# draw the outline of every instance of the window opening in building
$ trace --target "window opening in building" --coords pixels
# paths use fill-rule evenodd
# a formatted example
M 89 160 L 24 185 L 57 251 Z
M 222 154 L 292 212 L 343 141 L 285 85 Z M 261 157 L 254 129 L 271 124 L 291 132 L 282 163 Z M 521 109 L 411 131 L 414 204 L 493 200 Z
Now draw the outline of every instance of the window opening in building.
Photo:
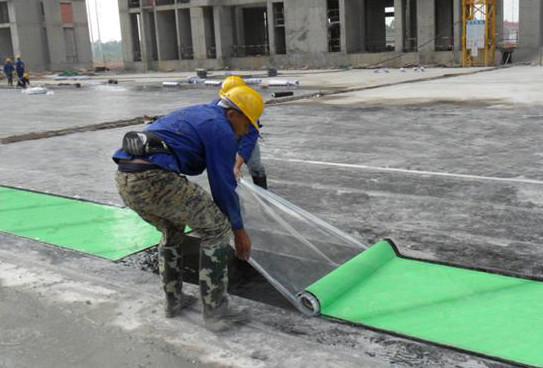
M 65 44 L 66 56 L 66 62 L 73 64 L 78 63 L 78 57 L 76 39 L 75 32 L 74 28 L 63 28 Z
M 181 59 L 193 59 L 193 53 L 192 34 L 190 13 L 190 9 L 178 9 L 178 16 L 179 38 L 179 45 L 180 51 L 179 51 Z
M 506 0 L 503 5 L 504 9 L 503 35 L 501 35 L 502 43 L 504 48 L 516 48 L 519 43 L 519 0 Z
M 386 43 L 385 47 L 386 51 L 394 51 L 395 47 L 395 31 L 396 27 L 395 16 L 395 9 L 393 6 L 385 7 L 385 33 Z
M 328 52 L 341 52 L 341 28 L 340 19 L 339 0 L 327 0 L 327 13 L 328 35 Z
M 403 9 L 402 13 L 403 17 L 403 48 L 404 52 L 413 52 L 417 51 L 417 0 L 403 0 L 402 5 Z
M 378 52 L 393 51 L 395 46 L 395 15 L 394 0 L 366 0 L 365 8 L 366 20 L 366 51 L 371 52 Z
M 241 45 L 237 47 L 235 51 L 238 56 L 258 56 L 269 55 L 268 23 L 267 14 L 267 7 L 261 6 L 257 7 L 242 8 L 242 28 L 243 32 L 241 36 L 238 40 L 243 39 L 243 41 Z
M 178 54 L 179 50 L 177 37 L 176 22 L 176 17 L 175 10 L 160 10 L 156 12 L 159 39 L 160 59 L 163 60 L 178 60 L 179 56 Z
M 8 4 L 7 2 L 0 2 L 0 24 L 3 23 L 9 23 L 10 21 L 9 17 Z
M 74 22 L 73 10 L 72 3 L 65 2 L 61 2 L 60 5 L 61 11 L 61 15 L 62 23 L 66 25 L 67 24 L 73 24 Z
M 216 58 L 216 47 L 215 32 L 213 12 L 213 8 L 209 6 L 203 8 L 204 16 L 205 36 L 207 48 L 206 53 L 207 57 L 212 59 Z
M 157 43 L 156 24 L 154 16 L 154 13 L 150 11 L 146 11 L 145 16 L 147 19 L 146 25 L 149 27 L 146 27 L 148 35 L 147 41 L 148 49 L 148 54 L 150 51 L 150 56 L 152 61 L 158 61 L 158 50 Z
M 454 0 L 435 0 L 435 51 L 448 51 L 454 49 L 454 29 L 453 12 Z
M 43 1 L 40 1 L 40 16 L 42 21 L 46 20 L 45 19 L 45 10 Z
M 274 25 L 275 46 L 276 54 L 286 54 L 286 38 L 285 27 L 284 4 L 281 2 L 277 3 L 273 3 Z
M 13 57 L 13 50 L 12 37 L 10 28 L 0 28 L 0 64 L 4 62 L 5 58 L 9 57 Z

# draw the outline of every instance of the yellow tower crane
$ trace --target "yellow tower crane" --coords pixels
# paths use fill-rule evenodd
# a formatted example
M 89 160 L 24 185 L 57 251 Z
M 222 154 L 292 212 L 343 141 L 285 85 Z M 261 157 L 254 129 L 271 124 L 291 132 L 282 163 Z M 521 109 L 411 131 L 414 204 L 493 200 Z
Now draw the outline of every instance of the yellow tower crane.
M 462 42 L 463 58 L 463 67 L 480 66 L 488 66 L 495 65 L 496 61 L 497 33 L 496 29 L 497 21 L 497 0 L 462 0 L 463 30 Z

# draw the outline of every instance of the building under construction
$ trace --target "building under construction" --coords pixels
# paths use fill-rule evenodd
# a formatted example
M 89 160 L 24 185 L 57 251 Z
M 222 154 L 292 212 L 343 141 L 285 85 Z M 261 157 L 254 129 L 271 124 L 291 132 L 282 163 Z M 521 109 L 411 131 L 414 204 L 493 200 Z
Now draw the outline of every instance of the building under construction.
M 259 0 L 119 0 L 125 64 L 128 68 L 136 70 L 159 69 L 190 69 L 196 67 L 216 68 L 233 66 L 239 68 L 284 67 L 320 67 L 350 65 L 388 65 L 397 66 L 409 64 L 458 64 L 462 63 L 463 37 L 465 27 L 464 16 L 467 0 Z M 520 45 L 518 55 L 524 59 L 538 53 L 541 43 L 542 3 L 538 0 L 521 0 L 520 5 Z M 494 13 L 496 60 L 500 60 L 500 50 L 503 39 L 503 0 L 478 0 L 471 3 L 481 3 Z
M 63 70 L 77 68 L 88 68 L 92 66 L 92 55 L 85 0 L 62 1 L 58 0 L 0 0 L 0 59 L 2 63 L 5 58 L 20 55 L 26 63 L 29 69 L 34 71 L 49 70 Z

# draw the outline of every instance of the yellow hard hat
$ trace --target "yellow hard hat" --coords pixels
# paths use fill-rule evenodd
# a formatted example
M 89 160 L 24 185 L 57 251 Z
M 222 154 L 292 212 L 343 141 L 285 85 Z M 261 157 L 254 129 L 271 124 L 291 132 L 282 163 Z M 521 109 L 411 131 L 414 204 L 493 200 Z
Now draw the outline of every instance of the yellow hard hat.
M 30 76 L 28 72 L 24 73 L 23 77 L 24 75 L 24 78 L 27 78 L 27 80 Z
M 244 84 L 243 86 L 234 87 L 226 91 L 221 97 L 222 98 L 226 99 L 239 109 L 250 121 L 255 128 L 259 131 L 258 122 L 264 111 L 264 99 L 258 92 Z
M 221 89 L 218 96 L 223 97 L 226 92 L 233 88 L 242 86 L 246 86 L 245 82 L 241 77 L 237 76 L 228 76 L 223 82 L 221 86 Z

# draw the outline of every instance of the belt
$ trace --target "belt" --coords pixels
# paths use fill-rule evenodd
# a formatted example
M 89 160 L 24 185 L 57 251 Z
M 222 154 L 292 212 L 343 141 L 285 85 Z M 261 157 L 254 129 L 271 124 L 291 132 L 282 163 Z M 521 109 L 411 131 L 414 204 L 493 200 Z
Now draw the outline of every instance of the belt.
M 130 161 L 124 160 L 119 161 L 118 166 L 118 171 L 125 173 L 136 173 L 143 172 L 151 170 L 156 170 L 161 169 L 160 167 L 147 161 L 135 159 Z

